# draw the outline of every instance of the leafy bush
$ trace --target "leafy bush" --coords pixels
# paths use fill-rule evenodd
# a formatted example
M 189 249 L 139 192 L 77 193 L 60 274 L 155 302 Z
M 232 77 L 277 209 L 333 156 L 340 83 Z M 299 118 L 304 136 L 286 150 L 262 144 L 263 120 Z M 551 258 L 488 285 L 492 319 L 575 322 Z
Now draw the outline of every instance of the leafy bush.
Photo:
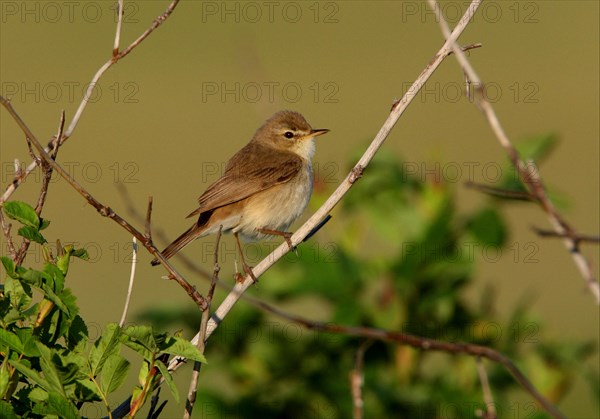
M 166 369 L 168 354 L 206 362 L 196 347 L 180 337 L 154 332 L 150 326 L 134 326 L 123 328 L 116 324 L 108 324 L 99 339 L 93 344 L 88 344 L 88 331 L 84 321 L 79 315 L 75 297 L 65 283 L 72 257 L 87 259 L 86 250 L 58 244 L 58 254 L 53 256 L 41 231 L 49 226 L 49 221 L 39 218 L 32 207 L 25 203 L 15 201 L 4 204 L 5 214 L 23 225 L 18 234 L 42 246 L 45 263 L 42 271 L 15 265 L 12 259 L 3 255 L 1 259 L 7 275 L 2 291 L 0 303 L 0 417 L 4 418 L 57 416 L 63 418 L 80 418 L 79 410 L 87 403 L 102 402 L 110 414 L 109 395 L 119 388 L 126 377 L 131 363 L 120 354 L 122 346 L 127 346 L 142 358 L 141 367 L 138 376 L 140 384 L 133 389 L 131 402 L 132 416 L 141 408 L 160 377 L 164 378 L 177 401 L 179 393 Z M 39 293 L 39 299 L 34 296 L 34 289 Z

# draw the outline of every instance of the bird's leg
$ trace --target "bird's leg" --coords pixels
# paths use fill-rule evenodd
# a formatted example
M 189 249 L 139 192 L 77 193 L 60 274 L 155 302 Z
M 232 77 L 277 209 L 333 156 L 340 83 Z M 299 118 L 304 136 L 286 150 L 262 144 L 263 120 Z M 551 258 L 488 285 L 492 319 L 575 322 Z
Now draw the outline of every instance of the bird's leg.
M 237 232 L 233 233 L 233 234 L 236 240 L 239 252 L 242 265 L 244 272 L 252 278 L 254 283 L 258 283 L 258 280 L 254 274 L 251 266 L 247 265 L 244 258 L 243 251 Z
M 288 245 L 290 250 L 295 250 L 295 246 L 293 246 L 291 239 L 293 233 L 289 232 L 282 231 L 269 229 L 265 228 L 259 228 L 258 231 L 265 234 L 271 235 L 275 235 L 280 236 L 284 238 Z

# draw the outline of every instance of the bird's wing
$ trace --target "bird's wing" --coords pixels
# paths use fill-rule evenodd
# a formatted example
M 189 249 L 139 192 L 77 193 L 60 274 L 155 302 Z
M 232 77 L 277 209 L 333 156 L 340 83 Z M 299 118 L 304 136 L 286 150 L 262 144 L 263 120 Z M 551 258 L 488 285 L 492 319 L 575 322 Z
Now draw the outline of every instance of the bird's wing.
M 259 144 L 250 143 L 231 158 L 223 175 L 206 190 L 198 199 L 199 207 L 187 217 L 189 217 L 227 205 L 241 200 L 279 184 L 286 183 L 291 179 L 301 170 L 303 163 L 301 158 L 294 153 L 281 151 L 275 152 Z

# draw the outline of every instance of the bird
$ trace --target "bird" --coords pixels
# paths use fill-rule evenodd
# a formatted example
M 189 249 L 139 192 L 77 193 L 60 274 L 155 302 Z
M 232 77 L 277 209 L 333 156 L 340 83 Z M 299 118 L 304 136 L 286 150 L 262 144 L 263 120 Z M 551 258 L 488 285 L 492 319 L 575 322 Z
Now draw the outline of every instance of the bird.
M 299 112 L 284 110 L 276 113 L 264 122 L 247 144 L 230 158 L 221 177 L 211 184 L 198 199 L 198 207 L 186 217 L 198 217 L 196 222 L 163 250 L 162 254 L 167 260 L 198 238 L 221 231 L 226 233 L 231 232 L 235 237 L 244 271 L 257 281 L 251 269 L 245 262 L 239 237 L 247 241 L 261 240 L 274 235 L 282 236 L 292 249 L 291 233 L 286 230 L 304 211 L 309 201 L 312 191 L 312 161 L 315 151 L 315 138 L 328 132 L 328 129 L 314 129 Z M 150 263 L 157 266 L 160 262 L 157 258 Z

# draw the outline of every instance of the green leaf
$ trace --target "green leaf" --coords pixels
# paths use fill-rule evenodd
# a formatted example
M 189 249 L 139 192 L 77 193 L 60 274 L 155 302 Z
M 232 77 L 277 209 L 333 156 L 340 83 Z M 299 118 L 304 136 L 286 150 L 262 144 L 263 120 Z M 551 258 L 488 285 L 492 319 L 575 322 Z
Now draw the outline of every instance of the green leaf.
M 19 338 L 23 345 L 23 355 L 30 357 L 39 357 L 40 354 L 35 343 L 36 339 L 33 335 L 33 329 L 30 327 L 21 328 L 15 329 L 15 333 Z
M 47 228 L 50 224 L 50 220 L 44 219 L 40 219 L 40 225 L 39 230 L 43 230 Z
M 92 376 L 97 376 L 102 371 L 104 364 L 108 358 L 115 354 L 119 351 L 119 339 L 122 332 L 119 326 L 115 323 L 109 323 L 106 327 L 102 335 L 95 343 L 90 353 L 89 359 L 91 372 Z
M 72 256 L 79 258 L 83 260 L 89 260 L 89 255 L 86 249 L 82 248 L 78 249 L 75 249 L 72 254 Z
M 21 279 L 28 284 L 38 288 L 41 288 L 43 280 L 42 277 L 42 272 L 32 269 L 28 269 L 24 272 L 20 276 Z
M 0 399 L 5 397 L 8 387 L 10 378 L 10 374 L 8 370 L 8 363 L 6 362 L 2 362 L 2 364 L 0 368 Z M 1 409 L 0 413 L 2 413 Z M 0 416 L 4 417 L 4 415 Z M 2 407 L 1 405 L 0 408 Z
M 72 293 L 71 289 L 67 288 L 60 293 L 60 299 L 64 304 L 68 311 L 68 315 L 71 319 L 80 311 L 76 303 L 76 297 Z
M 24 202 L 17 201 L 4 202 L 4 211 L 6 215 L 10 218 L 20 222 L 22 224 L 33 228 L 37 230 L 40 226 L 40 220 L 33 207 L 28 204 Z
M 34 406 L 33 413 L 40 415 L 55 415 L 61 418 L 70 419 L 77 419 L 81 417 L 78 412 L 77 409 L 73 403 L 61 394 L 54 392 L 49 392 L 48 398 L 44 403 L 39 403 Z
M 100 391 L 94 383 L 90 379 L 86 378 L 77 381 L 76 386 L 74 393 L 76 398 L 81 401 L 89 402 L 98 401 L 102 401 L 102 395 Z
M 40 365 L 45 378 L 50 388 L 46 388 L 49 392 L 53 391 L 63 395 L 65 395 L 63 384 L 61 377 L 53 359 L 53 355 L 52 350 L 40 342 L 36 342 L 40 355 Z
M 19 229 L 17 233 L 21 236 L 29 240 L 37 243 L 42 244 L 46 243 L 47 241 L 43 236 L 38 230 L 37 228 L 29 226 L 24 226 Z
M 23 375 L 27 378 L 40 386 L 45 390 L 49 391 L 50 387 L 49 383 L 36 371 L 30 368 L 23 363 L 25 361 L 10 360 L 9 363 Z
M 5 419 L 17 419 L 19 418 L 15 413 L 11 404 L 3 400 L 0 400 L 0 416 Z
M 61 272 L 65 275 L 69 272 L 68 271 L 70 260 L 70 252 L 67 252 L 61 256 L 57 258 L 56 263 L 56 265 Z
M 149 378 L 149 374 L 150 370 L 148 361 L 144 360 L 141 365 L 140 370 L 138 374 L 138 381 L 141 386 L 144 387 L 146 382 Z
M 37 341 L 37 346 L 40 353 L 40 365 L 45 379 L 50 387 L 49 391 L 53 391 L 67 397 L 66 386 L 70 386 L 69 388 L 73 388 L 72 384 L 76 381 L 79 376 L 79 366 L 74 362 L 68 362 L 55 350 L 51 349 Z
M 50 263 L 46 263 L 44 267 L 44 271 L 47 275 L 45 277 L 49 286 L 51 286 L 52 290 L 58 293 L 62 292 L 64 285 L 64 281 L 65 275 L 61 269 L 57 266 Z
M 35 387 L 33 388 L 32 388 L 28 395 L 28 399 L 29 399 L 37 403 L 42 401 L 45 402 L 48 398 L 48 392 L 40 387 Z
M 10 258 L 6 256 L 2 256 L 0 259 L 4 268 L 9 276 L 14 279 L 17 279 L 18 277 L 15 271 L 15 267 L 14 262 Z
M 102 390 L 106 395 L 116 390 L 122 383 L 126 377 L 130 364 L 125 358 L 118 354 L 112 354 L 106 361 L 101 374 L 101 384 Z
M 66 339 L 68 348 L 76 352 L 81 352 L 85 351 L 88 337 L 88 330 L 86 325 L 83 319 L 78 315 L 76 315 L 70 325 Z
M 182 338 L 176 337 L 170 337 L 162 346 L 161 344 L 160 351 L 162 352 L 181 357 L 191 360 L 206 363 L 206 359 L 203 354 L 201 354 L 197 347 L 190 342 Z
M 17 335 L 9 331 L 4 329 L 0 329 L 0 345 L 5 346 L 18 353 L 23 355 L 24 349 L 23 344 Z
M 126 345 L 144 357 L 144 359 L 148 360 L 152 359 L 154 354 L 158 353 L 159 349 L 153 335 L 152 327 L 147 326 L 130 326 L 122 330 L 121 341 Z
M 523 160 L 531 159 L 537 162 L 547 157 L 557 143 L 557 137 L 552 134 L 542 134 L 544 135 L 539 135 L 520 142 L 516 147 Z
M 64 313 L 68 316 L 69 315 L 69 311 L 68 309 L 58 295 L 56 295 L 52 289 L 48 286 L 45 284 L 43 284 L 42 289 L 45 293 L 46 294 L 46 298 L 53 303 Z
M 505 244 L 507 237 L 506 227 L 500 215 L 496 209 L 492 208 L 484 208 L 474 215 L 467 223 L 467 229 L 480 241 L 483 246 L 491 246 L 499 248 Z
M 28 306 L 31 301 L 31 289 L 28 284 L 20 282 L 22 281 L 8 277 L 5 283 L 5 292 L 9 299 L 11 304 L 15 309 L 20 310 L 23 308 Z
M 172 394 L 176 402 L 179 403 L 179 395 L 178 390 L 175 384 L 172 376 L 169 372 L 167 366 L 160 360 L 156 360 L 155 366 L 157 366 L 166 382 L 168 387 Z

